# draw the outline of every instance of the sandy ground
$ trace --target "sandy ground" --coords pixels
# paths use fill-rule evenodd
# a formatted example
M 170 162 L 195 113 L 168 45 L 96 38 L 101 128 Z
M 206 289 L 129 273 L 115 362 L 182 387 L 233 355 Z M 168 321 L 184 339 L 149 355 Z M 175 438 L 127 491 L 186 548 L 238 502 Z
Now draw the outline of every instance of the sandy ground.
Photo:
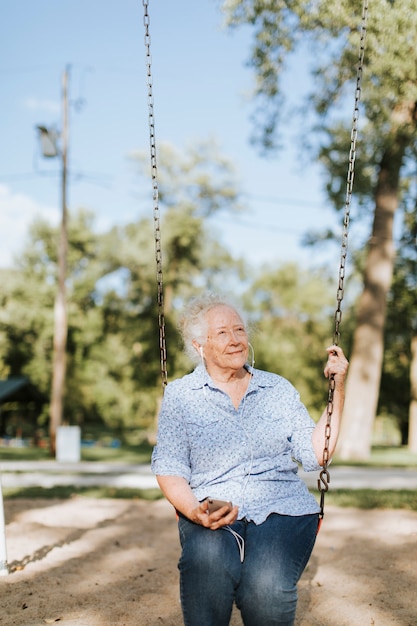
M 137 500 L 99 500 L 76 497 L 70 500 L 5 500 L 5 509 L 9 575 L 0 577 L 0 625 L 5 626 L 35 626 L 58 623 L 69 626 L 182 626 L 178 595 L 177 563 L 179 550 L 175 517 L 169 504 L 163 500 L 151 503 Z M 300 583 L 296 626 L 417 626 L 417 513 L 405 511 L 361 511 L 328 506 L 324 522 L 313 555 Z M 242 625 L 237 611 L 233 616 L 232 626 Z

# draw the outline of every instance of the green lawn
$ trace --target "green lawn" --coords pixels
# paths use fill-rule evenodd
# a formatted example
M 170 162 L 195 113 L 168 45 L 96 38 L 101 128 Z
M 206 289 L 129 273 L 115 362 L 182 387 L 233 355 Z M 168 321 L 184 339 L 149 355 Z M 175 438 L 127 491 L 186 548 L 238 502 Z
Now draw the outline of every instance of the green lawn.
M 67 485 L 68 486 L 57 486 L 48 488 L 38 487 L 10 488 L 3 488 L 3 495 L 5 499 L 28 498 L 67 499 L 77 496 L 82 496 L 90 498 L 138 499 L 153 501 L 163 497 L 160 489 L 142 489 L 122 488 L 100 487 L 75 487 Z
M 136 446 L 121 445 L 118 449 L 106 446 L 81 447 L 81 461 L 117 462 L 135 464 L 149 463 L 153 447 L 144 440 Z M 339 462 L 336 456 L 333 461 L 333 465 L 340 464 L 354 466 L 393 467 L 417 467 L 417 454 L 412 454 L 406 446 L 400 447 L 376 447 L 372 449 L 371 458 L 366 462 Z M 47 448 L 24 447 L 20 448 L 6 447 L 0 447 L 0 460 L 46 460 L 50 458 Z
M 411 453 L 407 447 L 403 446 L 393 447 L 377 446 L 372 449 L 369 461 L 365 462 L 338 462 L 337 455 L 333 462 L 336 465 L 362 466 L 365 467 L 369 466 L 376 467 L 408 467 L 410 468 L 417 467 L 417 454 Z
M 362 489 L 336 489 L 326 494 L 325 503 L 341 507 L 351 507 L 363 509 L 404 509 L 417 511 L 417 494 L 415 490 L 384 490 Z
M 417 511 L 417 493 L 413 490 L 382 490 L 362 489 L 356 490 L 342 489 L 334 490 L 330 489 L 326 496 L 326 503 L 344 507 L 355 507 L 364 509 L 381 508 L 395 509 L 399 508 Z M 79 488 L 68 486 L 59 486 L 51 488 L 32 487 L 27 488 L 3 489 L 4 498 L 67 498 L 77 495 L 88 497 L 135 498 L 153 500 L 161 497 L 160 491 L 156 489 L 145 490 L 135 489 L 119 489 L 100 487 Z M 82 448 L 82 461 L 94 461 L 137 464 L 149 463 L 150 459 L 152 448 L 146 441 L 137 446 L 123 446 L 115 448 L 101 446 Z M 412 455 L 406 447 L 390 448 L 381 447 L 373 449 L 370 461 L 366 463 L 356 464 L 343 462 L 343 465 L 356 465 L 378 467 L 392 467 L 417 468 L 417 455 Z M 6 448 L 0 448 L 0 460 L 45 460 L 50 458 L 47 450 L 34 448 Z M 333 465 L 337 465 L 336 458 Z
M 138 464 L 149 463 L 152 451 L 152 447 L 145 440 L 136 446 L 129 446 L 125 445 L 118 448 L 107 446 L 81 447 L 81 461 L 116 462 L 134 464 Z M 47 460 L 51 458 L 47 448 L 25 447 L 0 447 L 0 461 L 4 460 L 25 461 Z

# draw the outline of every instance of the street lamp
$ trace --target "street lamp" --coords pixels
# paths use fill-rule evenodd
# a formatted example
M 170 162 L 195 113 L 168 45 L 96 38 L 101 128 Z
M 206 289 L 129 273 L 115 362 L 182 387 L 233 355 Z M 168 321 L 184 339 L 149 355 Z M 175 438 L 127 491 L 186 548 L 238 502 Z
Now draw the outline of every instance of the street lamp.
M 53 158 L 59 156 L 58 143 L 59 134 L 55 129 L 49 129 L 44 126 L 39 126 L 36 127 L 39 132 L 39 137 L 42 151 L 42 155 L 46 158 Z

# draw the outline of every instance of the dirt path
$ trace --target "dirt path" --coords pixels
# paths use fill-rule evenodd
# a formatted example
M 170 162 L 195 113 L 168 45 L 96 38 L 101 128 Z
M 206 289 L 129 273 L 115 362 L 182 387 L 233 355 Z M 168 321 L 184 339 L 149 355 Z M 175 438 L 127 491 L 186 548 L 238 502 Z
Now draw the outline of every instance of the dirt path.
M 163 500 L 151 503 L 135 500 L 97 500 L 77 497 L 70 500 L 10 500 L 5 502 L 8 561 L 11 574 L 0 578 L 0 625 L 5 626 L 36 626 L 57 623 L 69 626 L 182 626 L 178 595 L 177 561 L 179 550 L 175 518 L 171 507 Z M 328 506 L 314 553 L 300 584 L 297 626 L 417 626 L 417 513 L 405 511 L 361 511 Z M 232 626 L 242 625 L 237 612 L 233 617 Z

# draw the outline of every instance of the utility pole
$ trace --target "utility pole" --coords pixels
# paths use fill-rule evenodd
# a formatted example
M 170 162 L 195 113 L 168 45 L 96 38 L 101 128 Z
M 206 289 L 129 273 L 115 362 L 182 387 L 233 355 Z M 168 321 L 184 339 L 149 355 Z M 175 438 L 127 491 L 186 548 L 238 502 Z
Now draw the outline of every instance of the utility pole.
M 66 373 L 66 353 L 68 326 L 67 315 L 67 305 L 66 284 L 68 243 L 67 220 L 67 171 L 68 149 L 68 91 L 69 69 L 66 66 L 62 78 L 62 120 L 61 143 L 61 212 L 61 224 L 58 248 L 58 260 L 57 287 L 54 310 L 54 330 L 53 353 L 52 383 L 50 409 L 50 424 L 49 431 L 51 456 L 56 456 L 56 436 L 58 427 L 62 424 Z

